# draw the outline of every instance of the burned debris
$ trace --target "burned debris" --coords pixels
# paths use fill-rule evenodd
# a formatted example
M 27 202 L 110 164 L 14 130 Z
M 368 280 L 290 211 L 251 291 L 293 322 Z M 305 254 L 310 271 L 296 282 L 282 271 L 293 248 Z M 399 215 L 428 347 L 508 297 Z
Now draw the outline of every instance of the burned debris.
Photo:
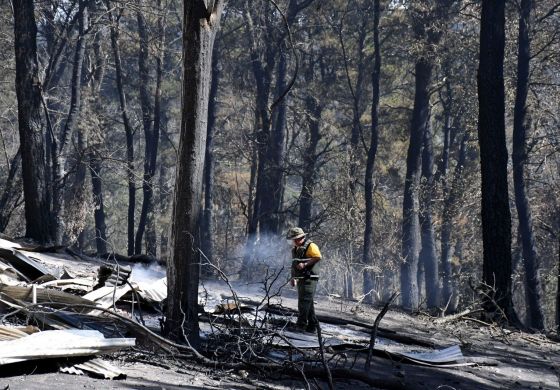
M 61 372 L 76 374 L 86 373 L 109 379 L 123 378 L 127 375 L 100 357 L 121 350 L 160 351 L 159 355 L 219 368 L 252 371 L 266 376 L 310 378 L 314 377 L 331 383 L 343 377 L 381 388 L 405 388 L 401 378 L 387 378 L 379 368 L 363 370 L 368 352 L 379 358 L 427 366 L 448 367 L 473 364 L 464 358 L 458 345 L 438 349 L 431 340 L 403 335 L 379 326 L 354 320 L 318 315 L 320 326 L 318 335 L 294 331 L 295 311 L 283 305 L 280 288 L 265 285 L 247 292 L 248 297 L 240 296 L 227 280 L 220 284 L 210 282 L 200 290 L 201 307 L 199 317 L 204 344 L 199 350 L 165 339 L 160 333 L 167 288 L 165 275 L 161 266 L 147 277 L 145 265 L 124 262 L 114 263 L 69 253 L 60 247 L 52 251 L 25 249 L 15 243 L 3 239 L 0 243 L 0 308 L 3 314 L 0 330 L 0 366 L 29 360 L 46 361 L 58 360 Z M 369 348 L 374 330 L 377 343 Z

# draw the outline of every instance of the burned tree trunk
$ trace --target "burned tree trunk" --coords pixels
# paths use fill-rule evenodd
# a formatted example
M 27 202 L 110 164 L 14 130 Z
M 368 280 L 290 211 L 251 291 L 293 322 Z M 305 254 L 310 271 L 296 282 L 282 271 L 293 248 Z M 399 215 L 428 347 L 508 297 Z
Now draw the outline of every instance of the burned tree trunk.
M 374 0 L 374 26 L 373 33 L 374 55 L 374 62 L 372 76 L 372 98 L 371 119 L 372 117 L 370 143 L 367 155 L 365 178 L 365 221 L 363 255 L 362 260 L 365 267 L 363 275 L 363 293 L 367 294 L 365 300 L 370 303 L 373 303 L 373 297 L 371 293 L 374 288 L 374 277 L 371 267 L 374 261 L 372 252 L 373 240 L 373 207 L 374 185 L 373 180 L 375 161 L 377 153 L 379 137 L 379 112 L 380 90 L 381 64 L 381 53 L 379 37 L 380 1 Z
M 15 86 L 18 104 L 18 118 L 22 164 L 22 172 L 25 208 L 26 236 L 42 243 L 46 243 L 54 240 L 51 216 L 51 198 L 52 194 L 49 190 L 43 139 L 44 124 L 41 115 L 42 96 L 37 57 L 37 27 L 34 14 L 33 0 L 17 0 L 13 2 L 14 22 L 14 37 L 16 76 Z
M 519 20 L 517 82 L 513 134 L 513 147 L 512 156 L 515 200 L 519 222 L 519 229 L 521 236 L 528 303 L 530 326 L 540 330 L 544 329 L 544 316 L 541 295 L 541 286 L 538 276 L 538 256 L 533 229 L 533 220 L 527 194 L 525 179 L 525 164 L 527 157 L 526 141 L 528 128 L 530 127 L 530 118 L 527 106 L 527 98 L 529 83 L 530 51 L 529 24 L 532 4 L 532 0 L 521 0 L 520 8 L 521 14 Z
M 417 310 L 419 303 L 417 280 L 417 275 L 420 244 L 420 228 L 418 212 L 419 208 L 418 189 L 420 176 L 423 138 L 429 118 L 429 84 L 431 79 L 432 65 L 427 59 L 422 58 L 416 62 L 415 71 L 415 97 L 410 132 L 410 138 L 407 156 L 407 164 L 403 205 L 402 246 L 401 284 L 402 300 L 403 307 L 409 310 Z
M 168 303 L 165 333 L 175 339 L 187 338 L 193 347 L 197 347 L 199 343 L 198 306 L 198 290 L 200 266 L 195 240 L 199 222 L 207 122 L 208 116 L 208 104 L 211 73 L 212 50 L 224 3 L 219 0 L 212 2 L 202 1 L 185 2 L 183 12 L 183 63 L 182 118 L 179 144 L 172 224 L 171 254 L 167 269 L 168 289 Z M 212 3 L 213 7 L 209 9 L 207 3 Z
M 110 0 L 106 0 L 107 9 L 109 9 L 108 14 L 111 26 L 110 28 L 111 42 L 114 57 L 117 89 L 119 97 L 119 101 L 126 139 L 126 156 L 127 166 L 126 164 L 128 183 L 128 194 L 129 198 L 127 218 L 127 253 L 129 256 L 134 254 L 134 221 L 136 197 L 136 192 L 134 170 L 134 159 L 133 130 L 128 115 L 126 96 L 124 91 L 122 66 L 119 41 L 119 21 L 120 15 L 115 19 L 110 3 Z
M 439 305 L 439 280 L 438 261 L 436 252 L 435 235 L 433 223 L 433 208 L 434 188 L 435 182 L 433 172 L 434 165 L 433 146 L 433 130 L 431 125 L 427 122 L 424 135 L 424 146 L 422 154 L 422 177 L 425 178 L 424 187 L 422 190 L 421 209 L 419 214 L 421 234 L 421 249 L 419 257 L 419 262 L 424 266 L 424 272 L 426 295 L 427 300 L 426 304 L 429 309 L 437 308 Z
M 91 152 L 90 155 L 90 170 L 92 185 L 92 191 L 94 207 L 95 238 L 97 254 L 107 253 L 107 243 L 106 228 L 104 208 L 102 186 L 102 180 L 100 176 L 101 166 L 101 161 L 97 156 L 95 152 Z
M 460 183 L 462 179 L 462 174 L 466 160 L 466 149 L 468 138 L 468 134 L 465 130 L 461 143 L 457 162 L 451 187 L 444 196 L 444 207 L 442 219 L 441 236 L 441 263 L 443 280 L 442 293 L 442 304 L 449 309 L 450 312 L 454 311 L 454 305 L 448 305 L 452 300 L 453 295 L 456 294 L 455 287 L 453 281 L 453 274 L 451 258 L 452 258 L 452 241 L 453 225 L 456 214 L 456 206 L 457 198 L 462 189 L 460 187 Z
M 85 186 L 87 167 L 86 162 L 87 136 L 85 128 L 77 128 L 77 149 L 74 153 L 76 164 L 75 174 L 70 193 L 70 197 L 66 196 L 67 201 L 63 202 L 62 185 L 62 176 L 66 163 L 64 156 L 64 149 L 68 139 L 73 135 L 80 112 L 82 103 L 82 81 L 83 75 L 82 71 L 86 45 L 86 36 L 88 28 L 88 8 L 86 0 L 80 0 L 78 11 L 78 38 L 74 54 L 71 87 L 71 98 L 69 111 L 58 143 L 59 147 L 57 159 L 58 171 L 53 173 L 54 180 L 53 187 L 53 213 L 57 221 L 57 237 L 56 242 L 60 243 L 64 240 L 65 242 L 78 237 L 78 248 L 82 245 L 84 223 L 83 212 L 85 208 Z M 68 213 L 64 213 L 64 208 L 69 209 Z M 69 207 L 64 206 L 67 202 Z M 70 228 L 67 232 L 66 226 Z
M 305 99 L 305 104 L 307 116 L 307 121 L 309 130 L 308 141 L 303 158 L 302 181 L 302 188 L 300 194 L 298 224 L 305 232 L 310 230 L 312 218 L 312 207 L 315 187 L 316 183 L 317 167 L 317 148 L 321 138 L 320 129 L 320 121 L 323 107 L 313 95 L 309 94 Z
M 207 260 L 213 263 L 214 242 L 213 231 L 213 226 L 214 210 L 213 205 L 214 201 L 213 197 L 214 185 L 214 168 L 215 164 L 214 157 L 214 135 L 216 124 L 217 105 L 220 70 L 218 63 L 219 47 L 219 42 L 216 42 L 212 59 L 212 76 L 209 99 L 208 118 L 204 172 L 204 201 L 203 220 L 201 226 L 201 248 Z
M 145 138 L 144 171 L 142 188 L 143 192 L 143 202 L 135 239 L 135 254 L 142 253 L 142 243 L 144 232 L 148 229 L 146 236 L 146 254 L 156 256 L 156 243 L 153 211 L 154 175 L 155 177 L 160 125 L 160 112 L 163 44 L 164 36 L 162 17 L 161 15 L 158 22 L 159 45 L 156 60 L 156 82 L 154 96 L 154 104 L 152 108 L 149 86 L 150 82 L 149 59 L 149 39 L 144 16 L 141 11 L 137 11 L 137 21 L 140 40 L 140 49 L 138 57 L 139 71 L 141 80 L 140 85 L 140 98 L 142 113 L 142 120 Z
M 9 163 L 9 172 L 3 187 L 3 191 L 0 197 L 0 232 L 4 232 L 10 220 L 11 215 L 20 201 L 21 195 L 21 180 L 18 174 L 21 164 L 21 149 L 20 147 Z
M 480 150 L 482 193 L 482 207 L 481 211 L 483 239 L 483 281 L 488 288 L 493 289 L 485 297 L 485 309 L 491 313 L 495 313 L 499 307 L 511 320 L 514 314 L 511 293 L 512 260 L 511 255 L 511 216 L 509 206 L 507 175 L 508 155 L 505 136 L 505 110 L 503 68 L 505 39 L 505 0 L 483 0 L 481 18 L 480 51 L 478 78 L 479 119 L 478 130 Z

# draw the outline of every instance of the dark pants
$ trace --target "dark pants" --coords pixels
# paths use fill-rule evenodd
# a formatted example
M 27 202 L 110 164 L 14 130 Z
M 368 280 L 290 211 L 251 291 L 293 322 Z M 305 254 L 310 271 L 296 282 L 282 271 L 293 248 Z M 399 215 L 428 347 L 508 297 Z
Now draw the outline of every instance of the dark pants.
M 308 279 L 307 280 L 299 279 L 297 284 L 298 294 L 298 311 L 299 313 L 297 323 L 298 326 L 307 328 L 313 331 L 317 326 L 318 322 L 315 315 L 314 306 L 314 297 L 318 280 Z

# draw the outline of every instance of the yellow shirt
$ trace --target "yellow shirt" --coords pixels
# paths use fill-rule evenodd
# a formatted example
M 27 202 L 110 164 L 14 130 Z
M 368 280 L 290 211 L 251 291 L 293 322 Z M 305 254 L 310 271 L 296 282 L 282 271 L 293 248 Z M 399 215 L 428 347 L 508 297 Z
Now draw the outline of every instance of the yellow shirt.
M 314 242 L 310 243 L 307 249 L 305 256 L 305 258 L 320 258 L 322 257 L 320 251 L 318 247 Z

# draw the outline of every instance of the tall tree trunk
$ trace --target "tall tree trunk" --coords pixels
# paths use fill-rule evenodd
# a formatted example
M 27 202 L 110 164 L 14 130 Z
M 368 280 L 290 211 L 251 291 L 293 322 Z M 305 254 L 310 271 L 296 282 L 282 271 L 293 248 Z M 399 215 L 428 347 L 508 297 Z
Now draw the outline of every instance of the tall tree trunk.
M 312 216 L 312 207 L 316 182 L 317 168 L 317 150 L 318 144 L 321 138 L 320 129 L 320 121 L 323 107 L 314 95 L 310 94 L 305 97 L 305 103 L 307 119 L 306 121 L 309 129 L 308 142 L 303 157 L 303 162 L 302 187 L 300 195 L 298 225 L 305 231 L 309 231 L 311 226 Z M 311 82 L 308 78 L 307 83 Z
M 259 221 L 260 231 L 265 234 L 278 235 L 280 227 L 280 211 L 282 207 L 283 189 L 283 173 L 286 119 L 286 97 L 284 97 L 276 107 L 273 120 L 270 124 L 270 129 L 265 151 L 263 169 L 264 175 L 263 179 L 262 192 L 265 196 L 260 196 L 260 219 Z M 287 61 L 285 52 L 281 50 L 279 59 L 277 72 L 276 95 L 279 96 L 284 92 L 286 85 Z
M 214 185 L 214 135 L 216 124 L 217 105 L 219 81 L 220 77 L 220 69 L 218 65 L 219 47 L 219 42 L 216 42 L 212 59 L 212 77 L 210 91 L 208 113 L 208 119 L 204 173 L 204 199 L 203 222 L 201 228 L 201 244 L 202 250 L 206 258 L 212 263 L 214 263 L 213 258 L 214 247 L 213 226 L 214 211 L 213 206 L 214 201 L 213 197 Z
M 92 191 L 94 206 L 95 239 L 97 254 L 99 255 L 107 253 L 107 241 L 105 217 L 103 200 L 102 181 L 100 174 L 101 168 L 101 161 L 97 156 L 95 152 L 90 152 L 90 170 L 92 185 Z
M 16 0 L 12 2 L 14 15 L 14 37 L 16 76 L 16 81 L 15 85 L 18 104 L 18 120 L 22 161 L 22 171 L 25 207 L 26 237 L 33 239 L 41 243 L 47 243 L 54 239 L 52 222 L 50 216 L 51 195 L 48 186 L 48 174 L 46 170 L 45 155 L 43 144 L 43 120 L 41 116 L 41 86 L 39 78 L 37 55 L 37 26 L 35 21 L 33 0 Z
M 494 297 L 485 298 L 485 309 L 491 313 L 497 312 L 494 301 L 510 320 L 514 316 L 511 292 L 511 216 L 509 206 L 507 175 L 508 152 L 506 146 L 504 113 L 505 113 L 503 67 L 505 39 L 504 31 L 505 25 L 505 18 L 504 14 L 505 0 L 482 0 L 480 43 L 480 57 L 478 77 L 479 120 L 478 129 L 480 152 L 482 191 L 482 208 L 481 212 L 483 239 L 483 282 L 495 291 Z
M 21 197 L 21 181 L 18 174 L 21 164 L 21 148 L 17 148 L 19 149 L 9 163 L 9 167 L 8 176 L 4 184 L 2 194 L 0 197 L 0 232 L 4 232 L 10 220 L 12 214 L 19 202 Z
M 530 326 L 536 329 L 543 330 L 545 325 L 541 294 L 541 285 L 538 275 L 538 256 L 533 229 L 533 221 L 525 184 L 524 169 L 527 156 L 526 138 L 530 122 L 527 106 L 527 98 L 529 82 L 530 52 L 529 23 L 531 15 L 532 0 L 521 0 L 520 9 L 518 41 L 518 56 L 516 97 L 514 113 L 513 144 L 512 156 L 515 200 L 519 222 L 519 228 L 521 237 L 526 281 Z
M 245 33 L 251 45 L 250 55 L 252 72 L 254 77 L 256 90 L 255 97 L 255 132 L 256 150 L 251 165 L 251 179 L 248 206 L 248 216 L 247 237 L 242 267 L 240 273 L 245 277 L 251 275 L 249 271 L 253 260 L 255 246 L 257 242 L 257 234 L 259 222 L 262 217 L 261 205 L 263 196 L 269 196 L 263 191 L 267 187 L 265 173 L 268 169 L 265 160 L 267 159 L 266 152 L 270 137 L 271 119 L 269 113 L 268 103 L 270 96 L 272 77 L 275 61 L 275 45 L 268 44 L 262 54 L 258 47 L 254 23 L 257 18 L 255 10 L 250 4 L 248 9 L 244 14 L 245 20 Z M 272 27 L 266 24 L 262 27 L 267 37 L 271 34 Z M 267 3 L 267 7 L 264 12 L 266 21 L 270 24 L 270 18 L 266 17 L 270 11 L 270 7 Z M 254 197 L 250 196 L 253 188 L 255 189 Z
M 422 175 L 425 179 L 425 187 L 422 192 L 423 194 L 421 205 L 421 211 L 419 215 L 421 232 L 421 248 L 419 261 L 424 267 L 424 273 L 427 304 L 428 309 L 438 308 L 439 304 L 439 281 L 438 260 L 436 250 L 435 235 L 432 216 L 433 212 L 434 184 L 435 186 L 433 171 L 434 167 L 433 144 L 433 132 L 431 124 L 427 122 L 424 137 L 424 146 L 422 154 Z
M 89 163 L 89 168 L 92 186 L 92 195 L 94 210 L 94 221 L 95 245 L 97 254 L 100 255 L 107 253 L 107 241 L 105 215 L 103 199 L 103 189 L 101 176 L 102 162 L 95 145 L 90 142 L 88 155 Z M 101 30 L 96 32 L 92 45 L 92 49 L 93 55 L 91 65 L 92 71 L 88 80 L 90 94 L 89 99 L 93 101 L 92 108 L 94 113 L 98 114 L 101 110 L 100 103 L 96 98 L 101 92 L 101 88 L 105 73 L 107 62 L 106 56 L 103 49 L 103 42 L 106 38 L 106 34 Z M 103 11 L 102 7 L 93 3 L 91 10 L 93 18 L 98 17 Z
M 123 121 L 126 139 L 126 153 L 129 203 L 128 202 L 127 225 L 127 252 L 129 256 L 134 254 L 134 223 L 136 196 L 136 192 L 134 170 L 134 158 L 133 135 L 133 130 L 128 116 L 127 107 L 126 96 L 124 91 L 122 66 L 119 42 L 119 16 L 115 19 L 111 6 L 110 0 L 106 0 L 107 9 L 109 9 L 108 14 L 110 22 L 111 42 L 115 62 L 116 80 L 122 119 Z
M 432 65 L 426 58 L 422 58 L 416 62 L 415 71 L 415 97 L 410 130 L 410 138 L 407 156 L 407 164 L 403 205 L 402 247 L 401 282 L 402 306 L 409 310 L 417 310 L 419 303 L 417 277 L 420 243 L 419 239 L 420 229 L 418 212 L 419 208 L 418 188 L 421 169 L 422 146 L 424 135 L 429 118 L 429 88 L 431 77 Z
M 154 178 L 157 167 L 156 165 L 158 150 L 157 144 L 160 138 L 161 129 L 163 124 L 162 107 L 162 93 L 163 67 L 165 48 L 165 24 L 164 15 L 165 11 L 162 7 L 161 0 L 157 0 L 157 6 L 162 14 L 158 20 L 158 33 L 159 37 L 158 42 L 158 51 L 156 57 L 156 83 L 154 95 L 154 121 L 153 126 L 154 142 L 156 145 L 154 153 L 150 155 L 150 164 L 149 168 L 151 189 L 149 195 L 151 198 L 149 204 L 150 206 L 147 211 L 146 232 L 145 243 L 146 241 L 146 253 L 153 256 L 157 256 L 157 239 L 156 220 L 154 202 Z
M 375 161 L 378 147 L 379 133 L 379 112 L 381 65 L 381 51 L 379 37 L 380 0 L 374 0 L 373 42 L 374 46 L 374 60 L 372 76 L 372 100 L 371 117 L 372 119 L 370 144 L 367 156 L 365 179 L 365 221 L 363 255 L 362 260 L 365 267 L 363 275 L 363 291 L 366 296 L 365 301 L 373 304 L 374 276 L 372 269 L 367 267 L 373 266 L 374 262 L 372 250 L 373 242 L 373 210 L 374 182 L 373 178 Z
M 466 147 L 468 139 L 468 134 L 466 130 L 461 142 L 458 159 L 450 189 L 444 193 L 444 207 L 442 219 L 441 236 L 441 264 L 443 280 L 442 293 L 442 303 L 444 307 L 448 307 L 448 312 L 454 311 L 453 307 L 447 306 L 451 301 L 453 296 L 457 293 L 453 281 L 453 272 L 451 259 L 452 257 L 452 241 L 453 225 L 456 214 L 456 206 L 457 198 L 462 189 L 460 185 L 462 178 L 463 169 L 466 161 Z
M 71 99 L 69 112 L 58 143 L 59 149 L 57 158 L 59 171 L 52 174 L 56 179 L 53 186 L 54 210 L 54 215 L 57 220 L 57 242 L 68 241 L 76 237 L 84 239 L 82 234 L 85 218 L 83 213 L 86 208 L 85 191 L 85 184 L 87 168 L 86 163 L 87 136 L 85 128 L 79 128 L 77 136 L 76 165 L 75 174 L 70 194 L 70 198 L 66 197 L 67 201 L 63 202 L 62 185 L 62 174 L 65 169 L 66 161 L 64 157 L 64 149 L 68 139 L 76 131 L 76 123 L 80 113 L 82 101 L 82 91 L 83 65 L 86 43 L 86 35 L 88 28 L 88 0 L 79 0 L 78 19 L 78 38 L 74 55 L 71 85 Z M 64 211 L 67 202 L 71 211 L 67 216 Z M 66 231 L 66 225 L 70 225 L 73 231 Z
M 143 201 L 135 241 L 135 253 L 142 253 L 142 241 L 146 226 L 150 224 L 150 233 L 146 240 L 146 253 L 152 256 L 156 256 L 156 245 L 154 233 L 154 207 L 153 203 L 154 183 L 153 179 L 155 175 L 157 158 L 160 124 L 162 66 L 163 44 L 164 36 L 162 16 L 159 17 L 158 24 L 159 45 L 156 60 L 156 84 L 154 94 L 154 105 L 152 109 L 149 84 L 150 77 L 149 64 L 149 38 L 143 13 L 138 10 L 137 15 L 137 21 L 140 40 L 140 49 L 138 58 L 140 78 L 140 98 L 145 139 L 144 171 L 143 180 Z M 161 8 L 160 3 L 157 8 Z
M 186 336 L 192 346 L 196 348 L 199 344 L 198 305 L 198 290 L 200 266 L 195 245 L 195 238 L 197 234 L 200 211 L 207 121 L 213 44 L 223 8 L 224 1 L 216 0 L 208 11 L 208 1 L 184 2 L 183 35 L 183 65 L 182 116 L 173 211 L 171 243 L 171 257 L 167 269 L 168 291 L 168 304 L 165 331 L 167 335 L 175 339 L 181 339 Z

